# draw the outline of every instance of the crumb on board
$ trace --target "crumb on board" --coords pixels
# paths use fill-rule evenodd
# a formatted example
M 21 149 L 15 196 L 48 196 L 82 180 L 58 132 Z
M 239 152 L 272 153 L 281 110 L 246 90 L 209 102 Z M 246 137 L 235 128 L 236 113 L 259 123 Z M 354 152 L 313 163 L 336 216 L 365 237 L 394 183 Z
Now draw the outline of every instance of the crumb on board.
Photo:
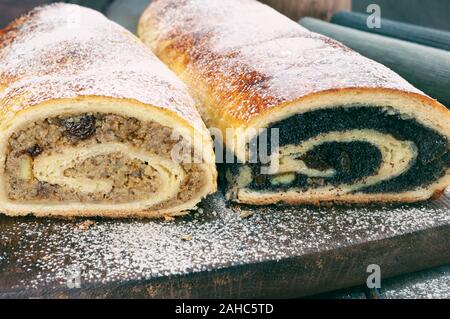
M 191 241 L 193 240 L 193 236 L 190 234 L 186 235 L 183 235 L 181 238 L 182 241 Z
M 254 215 L 254 212 L 250 211 L 243 211 L 240 213 L 240 217 L 243 219 L 249 218 Z
M 82 230 L 86 231 L 90 229 L 90 227 L 94 225 L 95 223 L 95 222 L 91 220 L 87 220 L 83 222 L 82 222 L 79 227 Z
M 168 222 L 172 222 L 176 220 L 175 219 L 173 216 L 165 215 L 164 217 L 164 221 Z

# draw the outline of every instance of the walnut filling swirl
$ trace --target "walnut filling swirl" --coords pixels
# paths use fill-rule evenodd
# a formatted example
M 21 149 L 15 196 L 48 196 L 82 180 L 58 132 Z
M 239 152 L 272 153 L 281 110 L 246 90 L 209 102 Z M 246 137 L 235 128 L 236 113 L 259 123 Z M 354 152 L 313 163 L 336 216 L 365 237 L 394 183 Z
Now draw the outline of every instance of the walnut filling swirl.
M 158 123 L 142 122 L 135 118 L 128 118 L 111 114 L 94 113 L 67 117 L 62 116 L 43 120 L 30 125 L 11 136 L 6 164 L 8 180 L 7 187 L 8 197 L 15 202 L 41 201 L 52 202 L 70 201 L 91 203 L 112 202 L 118 203 L 141 202 L 150 207 L 192 199 L 204 185 L 205 173 L 200 164 L 175 162 L 171 157 L 171 151 L 176 143 L 189 143 L 180 139 L 174 140 L 172 135 L 173 130 Z

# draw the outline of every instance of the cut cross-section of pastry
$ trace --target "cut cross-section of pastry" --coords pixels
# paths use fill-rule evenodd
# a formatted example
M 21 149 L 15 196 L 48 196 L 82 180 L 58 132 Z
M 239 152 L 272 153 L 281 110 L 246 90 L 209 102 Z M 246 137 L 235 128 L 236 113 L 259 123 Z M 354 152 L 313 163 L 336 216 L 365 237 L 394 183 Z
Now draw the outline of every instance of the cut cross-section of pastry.
M 0 32 L 0 212 L 13 216 L 31 214 L 43 216 L 157 217 L 182 214 L 195 207 L 200 200 L 216 190 L 216 170 L 211 138 L 184 84 L 133 35 L 95 11 L 74 5 L 56 4 L 35 9 Z
M 253 0 L 160 0 L 151 4 L 142 17 L 139 26 L 139 36 L 189 87 L 192 95 L 198 100 L 199 109 L 207 126 L 218 129 L 229 151 L 239 162 L 226 165 L 230 197 L 237 202 L 255 204 L 268 204 L 280 202 L 294 204 L 397 202 L 416 202 L 440 195 L 450 183 L 450 113 L 444 106 L 415 88 L 388 68 L 364 57 L 332 39 L 310 32 L 267 6 Z

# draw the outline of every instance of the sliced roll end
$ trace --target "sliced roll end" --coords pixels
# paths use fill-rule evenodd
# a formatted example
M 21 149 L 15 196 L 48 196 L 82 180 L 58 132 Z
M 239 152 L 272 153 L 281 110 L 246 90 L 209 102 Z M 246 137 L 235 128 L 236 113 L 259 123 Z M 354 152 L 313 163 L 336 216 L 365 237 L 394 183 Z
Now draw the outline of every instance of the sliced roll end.
M 0 182 L 2 191 L 0 195 L 0 209 L 12 216 L 31 214 L 39 216 L 55 216 L 156 217 L 181 214 L 191 209 L 206 196 L 216 190 L 216 172 L 211 143 L 205 136 L 192 128 L 179 117 L 157 108 L 135 102 L 102 98 L 84 98 L 77 101 L 56 101 L 35 107 L 7 122 L 1 123 L 8 128 L 2 131 L 1 142 L 2 152 Z
M 182 82 L 130 33 L 94 10 L 74 5 L 60 3 L 36 8 L 0 32 L 0 212 L 13 216 L 33 214 L 37 216 L 142 217 L 156 217 L 180 215 L 196 207 L 202 198 L 216 191 L 216 171 L 211 138 L 196 109 L 193 101 Z
M 267 113 L 241 130 L 247 134 L 235 135 L 234 140 L 244 139 L 261 148 L 261 144 L 273 142 L 265 135 L 277 134 L 278 142 L 274 145 L 268 145 L 270 161 L 249 163 L 255 157 L 247 143 L 228 141 L 228 146 L 237 154 L 247 154 L 245 158 L 240 158 L 241 164 L 230 165 L 226 173 L 231 186 L 227 195 L 236 202 L 257 205 L 280 203 L 320 205 L 326 203 L 357 204 L 398 202 L 403 203 L 417 202 L 439 197 L 450 183 L 450 123 L 448 109 L 432 99 L 420 94 L 384 89 L 347 89 L 317 93 Z M 268 133 L 261 135 L 261 128 L 267 129 Z M 239 149 L 238 145 L 245 145 L 246 149 Z

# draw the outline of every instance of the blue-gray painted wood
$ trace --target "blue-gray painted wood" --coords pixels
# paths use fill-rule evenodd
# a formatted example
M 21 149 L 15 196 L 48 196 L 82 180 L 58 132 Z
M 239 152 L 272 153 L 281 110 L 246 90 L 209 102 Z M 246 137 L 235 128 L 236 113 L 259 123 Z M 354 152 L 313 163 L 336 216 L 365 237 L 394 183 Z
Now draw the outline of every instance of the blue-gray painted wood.
M 418 25 L 439 29 L 450 30 L 450 0 L 389 0 L 353 0 L 352 5 L 354 11 L 366 13 L 367 7 L 371 4 L 376 4 L 380 5 L 382 12 L 382 16 L 385 18 Z
M 383 18 L 381 20 L 381 28 L 370 28 L 367 23 L 369 16 L 368 14 L 353 12 L 339 12 L 332 17 L 331 22 L 343 26 L 363 31 L 382 35 L 407 41 L 450 51 L 450 32 L 429 28 L 414 25 L 395 21 Z
M 139 20 L 142 13 L 145 9 L 151 2 L 150 0 L 129 0 L 125 1 L 116 1 L 109 6 L 105 13 L 109 18 L 120 24 L 132 32 L 136 32 L 136 28 Z

